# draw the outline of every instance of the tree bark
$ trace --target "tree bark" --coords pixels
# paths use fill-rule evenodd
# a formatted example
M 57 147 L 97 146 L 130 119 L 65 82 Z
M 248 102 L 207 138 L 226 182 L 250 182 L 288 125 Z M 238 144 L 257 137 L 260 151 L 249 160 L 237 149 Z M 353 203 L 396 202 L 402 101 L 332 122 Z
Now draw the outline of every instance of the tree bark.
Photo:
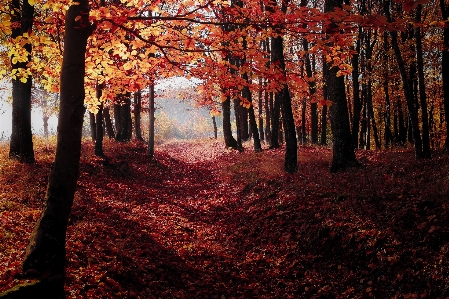
M 228 148 L 238 149 L 238 145 L 232 134 L 231 122 L 230 117 L 231 113 L 230 108 L 230 98 L 231 97 L 227 96 L 225 101 L 222 102 L 223 118 L 223 133 L 225 145 Z
M 262 78 L 259 78 L 259 82 L 258 101 L 258 122 L 259 136 L 261 141 L 263 142 L 265 138 L 264 137 L 264 130 L 263 113 L 262 115 L 263 107 L 263 99 Z
M 449 26 L 446 24 L 443 30 L 443 40 L 442 63 L 442 70 L 443 92 L 443 99 L 444 97 L 443 103 L 445 114 L 446 133 L 444 146 L 444 150 L 449 153 Z M 449 4 L 445 4 L 445 0 L 440 0 L 440 6 L 442 13 L 443 20 L 447 20 L 449 17 Z
M 119 114 L 115 116 L 116 118 L 116 140 L 120 142 L 129 142 L 132 137 L 132 122 L 131 118 L 130 99 L 130 92 L 120 96 L 120 103 L 116 105 L 118 107 L 113 111 Z
M 321 130 L 320 145 L 326 145 L 327 143 L 327 112 L 328 108 L 326 104 L 322 107 L 321 118 Z
M 217 139 L 218 135 L 217 137 L 218 134 L 217 133 L 217 128 L 216 117 L 214 116 L 212 116 L 213 128 L 214 135 L 214 139 Z
M 155 138 L 154 140 L 155 126 L 155 118 L 154 116 L 155 112 L 155 108 L 154 104 L 155 97 L 154 84 L 151 84 L 149 88 L 149 134 L 148 141 L 147 156 L 151 157 L 150 158 L 150 159 L 154 159 L 154 146 Z
M 401 51 L 398 44 L 396 31 L 390 31 L 392 45 L 398 65 L 403 85 L 403 90 L 409 112 L 412 133 L 414 141 L 415 151 L 416 158 L 420 159 L 423 158 L 422 145 L 422 140 L 420 134 L 417 109 L 415 101 L 414 101 L 412 88 L 409 83 L 408 80 L 404 62 L 402 56 Z M 388 20 L 391 21 L 392 19 L 390 13 L 389 1 L 385 1 L 384 10 Z
M 416 52 L 417 65 L 418 79 L 419 93 L 422 121 L 422 152 L 423 158 L 431 159 L 429 132 L 429 124 L 427 108 L 427 102 L 425 88 L 424 69 L 423 54 L 421 34 L 421 30 L 418 26 L 415 30 Z M 418 24 L 421 22 L 422 4 L 419 4 L 416 9 L 416 16 L 415 20 Z
M 35 162 L 32 138 L 31 119 L 31 98 L 32 76 L 30 75 L 25 78 L 27 82 L 22 82 L 20 77 L 12 78 L 12 130 L 10 142 L 10 148 L 9 157 L 25 163 L 31 163 Z M 22 6 L 20 0 L 12 0 L 12 7 L 15 12 L 10 21 L 19 23 L 20 27 L 12 29 L 11 38 L 16 38 L 26 33 L 30 33 L 33 25 L 34 7 L 29 4 L 28 1 L 23 1 Z M 12 58 L 12 70 L 22 69 L 28 71 L 29 69 L 28 64 L 31 60 L 32 45 L 28 43 L 23 46 L 28 54 L 27 61 L 13 63 L 14 55 Z
M 111 139 L 115 138 L 114 130 L 111 119 L 109 107 L 103 107 L 103 115 L 104 121 L 106 128 L 106 132 L 109 138 L 111 138 Z
M 23 273 L 28 277 L 43 279 L 49 277 L 64 276 L 66 229 L 73 201 L 79 170 L 83 118 L 85 110 L 84 105 L 84 84 L 85 56 L 87 39 L 92 29 L 89 23 L 89 8 L 87 0 L 77 0 L 77 5 L 72 4 L 66 13 L 64 50 L 60 82 L 60 110 L 58 120 L 57 143 L 56 154 L 50 175 L 45 200 L 45 205 L 41 216 L 36 225 L 29 242 L 22 267 Z M 64 289 L 59 285 L 62 294 Z M 51 287 L 48 292 L 55 291 Z M 80 15 L 82 19 L 75 19 Z
M 286 147 L 284 162 L 284 170 L 289 173 L 293 173 L 297 171 L 298 167 L 297 154 L 297 141 L 292 108 L 290 92 L 287 82 L 284 81 L 282 90 L 276 94 L 275 102 L 282 107 L 282 114 L 284 123 L 284 127 Z M 286 80 L 286 74 L 284 52 L 283 41 L 283 37 L 280 35 L 276 37 L 272 37 L 272 47 L 271 51 L 273 64 L 277 66 L 285 79 Z M 283 2 L 281 10 L 285 13 L 287 7 L 288 1 Z M 273 119 L 273 123 L 275 123 L 277 119 Z M 279 114 L 277 120 L 279 123 Z
M 326 63 L 324 67 L 326 68 L 325 76 L 325 81 L 327 85 L 328 98 L 333 102 L 330 108 L 330 113 L 333 141 L 333 156 L 330 171 L 335 172 L 351 167 L 358 166 L 360 165 L 356 158 L 352 143 L 345 88 L 343 76 L 337 77 L 337 67 L 332 67 L 331 63 Z M 325 0 L 325 12 L 331 12 L 337 7 L 341 7 L 343 1 L 339 0 Z M 330 32 L 335 32 L 337 29 L 336 24 L 332 23 L 327 29 Z
M 317 104 L 315 101 L 310 103 L 311 119 L 311 141 L 314 145 L 318 143 L 318 119 L 317 108 Z M 306 51 L 305 58 L 305 62 L 306 74 L 308 78 L 313 78 L 312 66 L 309 53 L 308 52 L 308 41 L 305 39 L 303 39 L 303 46 L 305 53 Z M 312 98 L 316 92 L 316 84 L 315 80 L 308 80 L 310 98 Z
M 139 91 L 134 94 L 134 109 L 135 129 L 135 138 L 140 141 L 143 141 L 143 139 L 141 131 L 141 119 L 140 115 L 141 111 L 141 104 L 142 98 L 141 91 Z
M 385 115 L 385 148 L 389 148 L 393 140 L 393 136 L 391 130 L 391 105 L 389 88 L 388 71 L 388 64 L 389 64 L 387 52 L 389 47 L 388 42 L 387 32 L 385 30 L 384 35 L 384 49 L 383 62 L 384 66 L 383 83 L 383 88 L 385 96 L 385 110 L 386 108 Z
M 95 143 L 96 137 L 96 118 L 94 113 L 92 112 L 88 112 L 89 114 L 89 120 L 90 126 L 91 138 Z

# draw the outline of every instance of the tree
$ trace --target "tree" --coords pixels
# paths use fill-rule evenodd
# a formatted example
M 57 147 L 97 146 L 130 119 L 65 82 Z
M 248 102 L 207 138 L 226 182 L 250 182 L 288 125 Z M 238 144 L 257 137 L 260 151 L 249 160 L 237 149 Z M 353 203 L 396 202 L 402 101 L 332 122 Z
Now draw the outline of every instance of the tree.
M 402 81 L 404 95 L 406 100 L 409 113 L 410 125 L 411 131 L 413 136 L 415 149 L 415 154 L 418 159 L 423 158 L 422 141 L 419 128 L 417 107 L 413 97 L 413 91 L 409 81 L 405 67 L 405 65 L 400 48 L 399 47 L 398 40 L 397 31 L 390 31 L 391 41 L 399 69 Z M 390 1 L 385 1 L 384 7 L 384 11 L 388 19 L 388 20 L 392 21 L 390 10 Z
M 22 268 L 25 277 L 37 278 L 41 280 L 55 279 L 59 283 L 45 291 L 49 293 L 53 292 L 62 297 L 65 259 L 65 243 L 67 224 L 73 201 L 79 170 L 79 164 L 81 145 L 82 127 L 84 112 L 84 89 L 85 55 L 88 37 L 93 30 L 89 22 L 89 6 L 87 0 L 77 0 L 77 2 L 72 2 L 66 14 L 63 62 L 61 71 L 60 86 L 60 110 L 58 120 L 57 144 L 55 160 L 50 174 L 45 201 L 44 209 L 30 238 Z
M 34 154 L 32 138 L 31 121 L 31 95 L 32 79 L 28 64 L 30 63 L 32 46 L 26 39 L 31 32 L 33 24 L 34 6 L 27 1 L 22 1 L 22 6 L 20 0 L 12 0 L 12 21 L 21 25 L 12 29 L 11 38 L 16 40 L 18 45 L 21 39 L 25 40 L 23 47 L 25 57 L 21 57 L 21 53 L 14 53 L 11 58 L 13 79 L 12 77 L 12 96 L 13 100 L 12 107 L 12 132 L 11 136 L 9 157 L 27 163 L 34 163 Z
M 442 62 L 442 73 L 443 87 L 444 107 L 445 113 L 446 133 L 444 147 L 445 151 L 449 151 L 449 27 L 446 22 L 443 29 L 443 39 Z M 444 0 L 440 0 L 440 6 L 443 20 L 447 20 L 449 17 L 449 3 Z
M 421 26 L 415 28 L 415 33 L 414 31 L 416 46 L 416 55 L 418 78 L 419 94 L 422 119 L 422 130 L 423 158 L 431 158 L 430 146 L 429 133 L 429 124 L 427 106 L 427 101 L 425 87 L 424 63 L 423 59 L 422 38 Z M 415 22 L 419 24 L 421 22 L 422 8 L 423 10 L 422 4 L 419 4 L 416 9 L 416 13 Z
M 288 83 L 284 81 L 281 86 L 282 86 L 281 90 L 276 93 L 276 102 L 280 106 L 282 106 L 282 114 L 284 119 L 284 123 L 286 147 L 284 163 L 285 172 L 292 173 L 296 172 L 298 167 L 297 154 L 297 139 L 292 110 L 291 97 Z M 272 37 L 271 41 L 272 45 L 271 53 L 272 55 L 272 63 L 278 67 L 280 73 L 283 75 L 285 81 L 286 76 L 284 53 L 283 38 L 281 34 L 276 37 Z M 284 1 L 281 6 L 280 11 L 285 14 L 287 10 L 288 1 Z M 274 11 L 276 4 L 270 1 L 269 11 Z M 273 126 L 272 137 L 274 132 L 275 128 Z M 275 123 L 276 119 L 273 119 L 273 123 Z
M 356 158 L 352 144 L 347 105 L 346 98 L 346 94 L 344 81 L 344 77 L 338 74 L 338 67 L 333 65 L 333 61 L 330 61 L 325 64 L 325 75 L 324 77 L 326 84 L 327 95 L 332 102 L 330 109 L 330 115 L 333 140 L 333 156 L 330 171 L 335 172 L 360 165 Z M 340 0 L 325 0 L 325 12 L 332 12 L 337 7 L 341 7 L 344 1 Z M 338 35 L 337 26 L 335 22 L 331 22 L 326 29 L 328 36 L 335 40 Z M 329 42 L 330 47 L 334 46 L 334 42 Z
M 149 132 L 148 143 L 147 154 L 150 159 L 154 159 L 154 145 L 155 139 L 154 141 L 155 127 L 155 100 L 154 102 L 155 96 L 154 83 L 152 83 L 149 87 L 149 105 L 148 109 L 149 119 Z

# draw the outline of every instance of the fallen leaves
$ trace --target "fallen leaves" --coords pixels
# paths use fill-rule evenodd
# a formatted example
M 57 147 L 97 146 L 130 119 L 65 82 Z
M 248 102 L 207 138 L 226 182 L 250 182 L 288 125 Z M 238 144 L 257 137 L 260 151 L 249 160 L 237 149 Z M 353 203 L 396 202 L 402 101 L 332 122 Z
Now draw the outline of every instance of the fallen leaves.
M 325 148 L 303 147 L 299 149 L 299 174 L 285 175 L 282 171 L 282 149 L 255 153 L 248 149 L 243 153 L 225 150 L 221 142 L 209 140 L 198 142 L 173 142 L 160 146 L 155 153 L 157 163 L 146 158 L 146 148 L 143 143 L 117 144 L 107 141 L 104 148 L 109 161 L 101 161 L 92 157 L 92 144 L 84 143 L 81 165 L 81 175 L 67 234 L 67 274 L 66 291 L 69 298 L 239 298 L 246 297 L 269 298 L 344 298 L 371 297 L 394 298 L 443 298 L 449 296 L 445 287 L 445 277 L 449 269 L 449 245 L 447 187 L 448 157 L 435 152 L 433 161 L 415 161 L 412 152 L 357 152 L 366 167 L 360 170 L 336 174 L 328 173 L 331 151 Z M 13 277 L 18 273 L 28 237 L 38 216 L 48 173 L 41 171 L 43 165 L 49 166 L 51 160 L 48 156 L 45 161 L 27 168 L 9 161 L 2 166 L 0 210 L 0 239 L 2 246 L 0 253 L 0 291 L 15 284 Z M 25 178 L 37 188 L 23 200 L 24 183 L 19 180 L 25 173 L 34 173 Z

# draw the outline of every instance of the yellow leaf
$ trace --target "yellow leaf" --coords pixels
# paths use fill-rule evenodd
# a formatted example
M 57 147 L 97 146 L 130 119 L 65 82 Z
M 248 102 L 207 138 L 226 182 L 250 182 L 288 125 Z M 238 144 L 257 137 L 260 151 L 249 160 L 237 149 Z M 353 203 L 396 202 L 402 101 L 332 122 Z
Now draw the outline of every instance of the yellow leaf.
M 27 82 L 27 78 L 22 77 L 21 79 L 20 77 L 20 81 L 23 83 L 26 83 Z
M 32 6 L 36 5 L 35 4 L 35 0 L 28 0 L 28 3 Z

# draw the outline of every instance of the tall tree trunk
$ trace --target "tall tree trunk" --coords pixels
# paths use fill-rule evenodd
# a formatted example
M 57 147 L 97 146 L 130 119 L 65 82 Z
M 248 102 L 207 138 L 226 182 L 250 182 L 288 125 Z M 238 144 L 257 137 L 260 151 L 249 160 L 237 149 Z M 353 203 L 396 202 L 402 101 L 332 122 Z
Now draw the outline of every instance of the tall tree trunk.
M 430 146 L 429 133 L 429 124 L 427 108 L 427 102 L 425 89 L 424 68 L 423 55 L 421 33 L 420 27 L 415 28 L 416 53 L 417 61 L 418 82 L 419 88 L 419 94 L 421 110 L 422 122 L 422 130 L 423 158 L 431 158 Z M 417 7 L 415 22 L 419 23 L 421 22 L 422 4 L 419 4 Z
M 154 146 L 155 141 L 154 137 L 155 129 L 155 116 L 154 118 L 155 110 L 155 95 L 154 84 L 151 84 L 149 88 L 149 133 L 148 142 L 147 155 L 151 158 L 149 159 L 154 159 Z
M 111 119 L 110 115 L 110 111 L 109 107 L 103 107 L 103 116 L 106 129 L 106 134 L 107 132 L 108 137 L 112 139 L 115 138 L 114 130 Z
M 411 128 L 414 140 L 415 152 L 416 157 L 419 159 L 423 158 L 422 147 L 422 142 L 420 134 L 418 119 L 418 115 L 416 105 L 414 100 L 412 88 L 409 83 L 408 80 L 404 62 L 402 56 L 397 39 L 397 31 L 390 31 L 391 41 L 392 45 L 398 65 L 403 85 L 403 90 L 409 112 L 410 119 L 411 123 Z M 384 11 L 389 21 L 393 21 L 390 14 L 390 1 L 385 1 L 384 7 Z
M 32 138 L 31 119 L 31 98 L 32 76 L 30 75 L 25 78 L 27 82 L 22 82 L 20 77 L 12 78 L 12 130 L 10 142 L 10 148 L 9 157 L 25 163 L 33 163 L 35 159 L 34 154 Z M 20 27 L 14 28 L 12 30 L 11 38 L 16 38 L 26 33 L 30 33 L 33 25 L 34 7 L 30 5 L 28 1 L 23 1 L 22 5 L 20 0 L 12 0 L 12 8 L 14 12 L 10 21 L 20 23 Z M 15 62 L 15 56 L 11 56 L 12 68 L 14 70 L 22 69 L 28 71 L 28 64 L 31 60 L 31 53 L 32 47 L 30 43 L 27 43 L 23 46 L 27 53 L 27 61 L 23 62 Z
M 399 125 L 398 123 L 399 131 L 399 144 L 404 146 L 406 145 L 407 137 L 407 127 L 405 121 L 404 113 L 402 108 L 402 104 L 399 99 L 398 102 L 398 117 Z
M 264 99 L 265 101 L 265 140 L 269 143 L 271 139 L 271 113 L 272 113 L 270 109 L 270 97 L 272 98 L 273 93 L 271 92 L 265 91 Z M 264 84 L 267 84 L 267 80 L 266 83 Z
M 306 122 L 306 110 L 307 106 L 306 103 L 306 99 L 304 99 L 302 100 L 301 109 L 301 136 L 300 141 L 302 145 L 305 145 L 307 142 Z
M 214 135 L 214 139 L 217 139 L 218 135 L 217 137 L 217 128 L 216 117 L 214 116 L 212 116 L 213 128 Z
M 72 3 L 66 14 L 64 50 L 60 82 L 60 110 L 58 120 L 57 144 L 55 160 L 50 174 L 43 212 L 35 227 L 29 242 L 22 267 L 24 274 L 30 277 L 42 279 L 52 276 L 64 277 L 66 231 L 79 172 L 79 165 L 81 145 L 83 117 L 85 112 L 84 103 L 84 88 L 85 54 L 87 43 L 87 39 L 91 31 L 91 27 L 85 25 L 89 23 L 89 8 L 87 0 L 77 0 L 77 6 Z M 63 297 L 63 288 L 61 284 L 45 291 L 54 292 L 56 287 Z M 50 298 L 40 295 L 35 295 L 40 298 Z M 76 18 L 81 15 L 81 19 Z
M 444 150 L 449 153 L 449 26 L 446 25 L 443 30 L 443 39 L 442 62 L 442 70 L 443 92 L 443 96 L 444 100 L 443 103 L 445 114 L 446 135 L 445 137 Z M 445 4 L 445 0 L 440 0 L 440 6 L 442 13 L 443 20 L 447 20 L 449 17 L 449 4 Z
M 230 118 L 231 114 L 230 107 L 230 97 L 226 95 L 226 100 L 222 102 L 223 118 L 223 133 L 225 145 L 228 148 L 238 149 L 238 145 L 232 134 L 231 122 Z
M 310 105 L 311 117 L 311 141 L 314 145 L 318 143 L 318 122 L 317 105 L 316 101 L 312 101 Z M 306 74 L 308 78 L 313 78 L 312 66 L 310 58 L 310 54 L 308 52 L 308 41 L 305 39 L 303 39 L 303 46 L 305 53 L 306 51 L 305 58 L 305 64 Z M 310 98 L 313 98 L 316 91 L 316 80 L 308 80 Z
M 240 105 L 238 106 L 239 120 L 239 126 L 238 126 L 240 133 L 240 137 L 242 141 L 247 141 L 250 139 L 249 128 L 248 122 L 249 112 L 247 108 Z
M 244 107 L 247 111 L 247 117 L 245 122 L 248 126 L 248 118 L 249 116 L 250 129 L 253 140 L 254 148 L 255 152 L 260 152 L 262 151 L 259 133 L 255 117 L 254 107 L 252 101 L 252 94 L 249 86 L 244 86 L 242 92 L 242 96 L 248 101 L 250 105 L 249 110 Z M 248 85 L 251 83 L 248 72 L 242 73 L 242 77 Z M 247 44 L 246 37 L 243 37 L 243 49 L 246 50 L 247 48 Z M 244 54 L 244 58 L 242 59 L 241 64 L 244 64 L 246 61 L 246 54 Z
M 274 93 L 272 98 L 270 99 L 272 103 L 271 107 L 270 107 L 272 119 L 271 117 L 271 134 L 270 147 L 271 149 L 275 148 L 279 148 L 279 137 L 280 115 L 280 102 L 279 93 Z
M 359 148 L 361 149 L 366 148 L 367 143 L 366 136 L 368 135 L 367 132 L 367 126 L 366 109 L 367 111 L 366 106 L 367 106 L 366 101 L 361 105 L 363 106 L 361 123 L 360 124 L 360 129 Z
M 321 130 L 320 145 L 327 145 L 327 113 L 328 107 L 329 106 L 325 105 L 322 107 L 321 118 Z
M 388 71 L 389 67 L 388 54 L 387 54 L 389 46 L 387 33 L 385 30 L 384 35 L 384 49 L 383 62 L 384 66 L 383 81 L 383 89 L 385 97 L 385 134 L 384 132 L 385 138 L 385 148 L 389 148 L 392 142 L 393 138 L 391 130 L 391 105 L 389 87 L 389 82 L 388 78 L 389 74 Z
M 90 129 L 91 137 L 92 141 L 95 141 L 97 137 L 96 136 L 96 118 L 94 113 L 92 112 L 87 112 L 89 113 L 89 117 Z
M 373 132 L 374 139 L 376 147 L 377 150 L 381 150 L 381 143 L 379 139 L 379 135 L 378 133 L 377 126 L 374 113 L 372 102 L 371 101 L 370 109 L 371 121 Z
M 337 67 L 333 67 L 331 63 L 326 63 L 324 67 L 327 69 L 325 73 L 326 75 L 325 80 L 327 84 L 328 97 L 332 101 L 332 105 L 330 107 L 330 113 L 333 141 L 333 156 L 330 171 L 335 172 L 346 169 L 346 168 L 360 165 L 356 158 L 352 143 L 348 112 L 346 98 L 344 80 L 343 76 L 337 77 Z M 340 0 L 326 0 L 324 12 L 331 12 L 337 7 L 341 7 L 343 2 Z M 337 28 L 336 24 L 332 23 L 326 30 L 329 32 L 336 32 Z
M 96 131 L 95 148 L 94 152 L 96 156 L 103 157 L 104 157 L 103 146 L 104 133 L 103 118 L 103 104 L 102 102 L 99 106 L 97 113 L 95 114 L 96 126 Z
M 140 117 L 141 111 L 141 107 L 142 97 L 140 89 L 139 91 L 134 94 L 134 109 L 135 129 L 135 138 L 140 141 L 143 141 L 143 138 L 141 132 L 141 115 Z
M 96 133 L 95 146 L 95 155 L 98 156 L 102 157 L 104 156 L 103 147 L 104 132 L 103 117 L 103 104 L 101 101 L 98 107 L 98 110 L 95 116 Z M 100 100 L 102 95 L 103 89 L 103 84 L 98 84 L 97 82 L 96 91 L 96 96 L 98 100 Z
M 258 101 L 258 122 L 259 136 L 261 141 L 263 142 L 265 138 L 264 137 L 264 130 L 263 113 L 262 115 L 263 107 L 263 91 L 262 78 L 259 78 L 259 82 Z
M 293 116 L 290 92 L 287 82 L 283 82 L 283 87 L 281 91 L 277 93 L 276 100 L 282 107 L 282 113 L 284 125 L 286 148 L 284 163 L 284 170 L 289 173 L 293 173 L 297 171 L 298 166 L 297 153 L 297 141 Z M 279 70 L 283 75 L 286 81 L 286 74 L 284 54 L 283 37 L 280 35 L 276 37 L 272 37 L 272 62 L 279 67 Z M 281 10 L 285 13 L 287 9 L 288 0 L 282 3 Z
M 118 115 L 114 117 L 116 117 L 116 140 L 120 142 L 127 142 L 131 140 L 132 136 L 132 122 L 131 118 L 130 99 L 130 92 L 120 96 L 120 104 L 118 104 L 117 111 Z
M 237 139 L 236 139 L 239 151 L 243 149 L 242 142 L 241 133 L 242 131 L 240 127 L 241 127 L 241 122 L 240 117 L 241 119 L 240 110 L 240 101 L 238 98 L 234 98 L 233 103 L 234 108 L 234 112 L 236 127 L 236 135 Z

